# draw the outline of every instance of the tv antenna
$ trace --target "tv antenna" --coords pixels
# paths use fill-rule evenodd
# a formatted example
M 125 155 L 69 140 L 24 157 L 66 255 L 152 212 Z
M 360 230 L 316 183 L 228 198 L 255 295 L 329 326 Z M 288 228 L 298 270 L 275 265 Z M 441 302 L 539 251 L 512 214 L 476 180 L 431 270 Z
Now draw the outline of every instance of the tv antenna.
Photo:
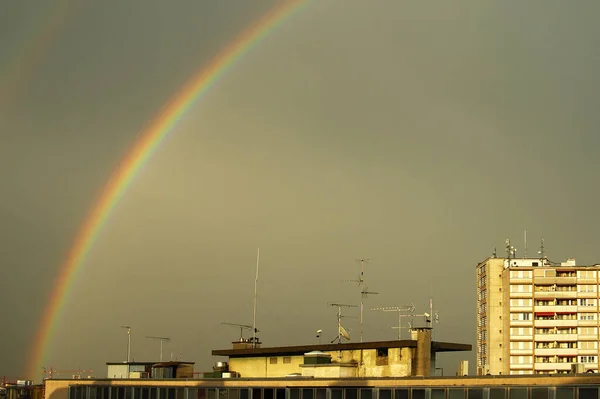
M 248 330 L 250 331 L 254 330 L 254 334 L 259 331 L 257 329 L 252 326 L 248 325 L 225 322 L 223 322 L 220 324 L 240 328 L 240 342 L 244 342 L 245 340 L 243 336 L 243 332 L 244 330 Z
M 160 340 L 160 362 L 164 361 L 163 360 L 163 343 L 165 342 L 169 342 L 172 340 L 168 337 L 149 336 L 147 336 L 148 339 Z
M 131 347 L 131 326 L 120 326 L 121 328 L 126 329 L 127 329 L 128 338 L 127 351 L 127 363 L 130 363 Z
M 342 318 L 354 318 L 354 316 L 342 316 L 342 308 L 351 308 L 358 307 L 355 305 L 344 304 L 334 303 L 330 303 L 329 306 L 336 307 L 338 308 L 337 316 L 338 324 L 338 336 L 331 341 L 333 344 L 337 339 L 338 343 L 342 343 L 341 339 L 342 337 L 350 341 L 350 336 L 347 331 L 342 325 L 341 322 Z
M 360 342 L 363 342 L 363 338 L 364 308 L 364 300 L 368 298 L 368 295 L 377 295 L 379 292 L 374 292 L 368 291 L 368 287 L 364 286 L 364 264 L 369 262 L 369 258 L 362 258 L 355 261 L 360 263 L 361 267 L 361 271 L 359 276 L 357 280 L 341 280 L 344 282 L 357 282 L 360 289 L 361 287 L 360 293 L 361 297 L 360 298 Z
M 545 252 L 544 239 L 542 238 L 541 240 L 540 251 L 538 251 L 538 253 L 543 262 L 544 258 L 545 260 Z M 543 267 L 543 263 L 542 261 L 542 265 Z
M 414 304 L 409 305 L 391 306 L 373 308 L 370 310 L 375 311 L 381 311 L 388 312 L 392 311 L 398 313 L 398 327 L 392 327 L 392 329 L 398 329 L 398 340 L 401 340 L 402 334 L 401 335 L 402 327 L 402 317 L 409 317 L 414 318 L 415 315 L 412 313 L 416 310 Z M 403 314 L 403 312 L 412 312 L 408 314 Z M 411 328 L 412 324 L 410 322 L 408 328 Z

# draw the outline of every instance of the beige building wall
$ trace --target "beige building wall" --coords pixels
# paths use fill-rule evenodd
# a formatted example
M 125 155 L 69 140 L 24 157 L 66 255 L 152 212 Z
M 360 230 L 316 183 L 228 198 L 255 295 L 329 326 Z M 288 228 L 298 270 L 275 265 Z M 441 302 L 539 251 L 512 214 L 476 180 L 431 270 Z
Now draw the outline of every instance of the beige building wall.
M 276 377 L 284 377 L 289 374 L 301 372 L 300 365 L 304 363 L 304 356 L 274 356 L 272 357 L 259 357 L 229 358 L 229 370 L 240 373 L 240 377 L 245 378 Z
M 327 374 L 323 376 L 333 376 L 337 373 L 353 373 L 347 376 L 366 377 L 411 376 L 412 360 L 412 348 L 388 348 L 387 357 L 377 357 L 377 349 L 335 351 L 323 352 L 331 355 L 332 363 L 356 364 L 354 372 L 346 369 L 334 371 L 333 369 L 329 371 L 321 370 L 314 372 Z M 257 357 L 229 358 L 229 370 L 240 373 L 241 378 L 282 377 L 294 373 L 306 373 L 305 368 L 299 366 L 304 363 L 304 356 L 278 356 L 276 357 Z
M 504 297 L 502 278 L 504 263 L 503 259 L 497 258 L 490 258 L 477 265 L 477 336 L 476 340 L 477 374 L 490 374 L 497 375 L 503 372 L 504 353 L 503 348 L 507 332 L 504 327 Z

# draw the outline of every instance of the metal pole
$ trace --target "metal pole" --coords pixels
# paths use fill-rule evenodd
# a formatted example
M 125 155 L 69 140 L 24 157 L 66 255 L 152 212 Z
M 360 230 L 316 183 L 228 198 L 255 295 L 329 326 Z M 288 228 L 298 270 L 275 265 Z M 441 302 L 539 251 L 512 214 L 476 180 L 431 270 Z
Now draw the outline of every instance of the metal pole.
M 402 318 L 401 314 L 401 310 L 398 310 L 398 340 L 401 340 L 401 318 Z
M 254 289 L 254 300 L 253 321 L 253 348 L 257 347 L 256 346 L 256 316 L 257 294 L 257 284 L 258 280 L 259 264 L 259 257 L 260 255 L 259 248 L 257 248 L 257 252 L 256 273 Z
M 160 343 L 160 362 L 164 361 L 163 360 L 163 342 L 164 342 L 161 338 Z
M 127 331 L 127 362 L 128 364 L 131 360 L 131 328 L 128 328 Z

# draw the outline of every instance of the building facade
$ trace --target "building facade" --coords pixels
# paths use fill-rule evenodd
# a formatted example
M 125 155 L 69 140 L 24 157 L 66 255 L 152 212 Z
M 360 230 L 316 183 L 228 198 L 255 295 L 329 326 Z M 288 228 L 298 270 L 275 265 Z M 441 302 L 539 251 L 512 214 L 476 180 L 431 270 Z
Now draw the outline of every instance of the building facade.
M 598 372 L 599 319 L 598 314 L 600 265 L 586 266 L 577 266 L 574 258 L 557 265 L 545 259 L 519 258 L 488 258 L 476 266 L 476 302 L 477 306 L 476 367 L 478 374 L 546 374 L 576 372 Z

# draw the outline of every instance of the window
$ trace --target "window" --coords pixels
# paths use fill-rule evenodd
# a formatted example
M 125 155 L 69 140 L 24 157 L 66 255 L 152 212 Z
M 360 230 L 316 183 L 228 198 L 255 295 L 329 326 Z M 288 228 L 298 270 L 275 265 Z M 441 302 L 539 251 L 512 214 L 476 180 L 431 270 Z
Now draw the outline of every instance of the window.
M 596 357 L 594 356 L 581 356 L 580 358 L 580 362 L 583 363 L 595 363 L 596 361 Z
M 381 365 L 388 365 L 388 348 L 378 348 L 377 350 L 376 365 L 380 366 Z
M 594 306 L 596 305 L 596 301 L 595 299 L 581 298 L 579 300 L 579 306 Z
M 595 279 L 596 277 L 596 271 L 590 270 L 583 270 L 577 272 L 577 276 L 578 278 L 582 278 Z
M 596 313 L 580 313 L 579 316 L 579 320 L 596 320 Z
M 286 364 L 292 363 L 291 362 L 291 358 L 290 356 L 287 356 L 283 357 L 283 363 Z
M 598 347 L 598 342 L 596 341 L 579 341 L 578 344 L 579 349 L 588 350 L 596 350 Z
M 578 288 L 578 292 L 596 292 L 596 285 L 578 285 L 577 288 Z
M 277 364 L 277 357 L 271 357 L 270 360 L 270 364 Z
M 584 335 L 596 335 L 597 333 L 597 327 L 579 327 L 579 334 Z

